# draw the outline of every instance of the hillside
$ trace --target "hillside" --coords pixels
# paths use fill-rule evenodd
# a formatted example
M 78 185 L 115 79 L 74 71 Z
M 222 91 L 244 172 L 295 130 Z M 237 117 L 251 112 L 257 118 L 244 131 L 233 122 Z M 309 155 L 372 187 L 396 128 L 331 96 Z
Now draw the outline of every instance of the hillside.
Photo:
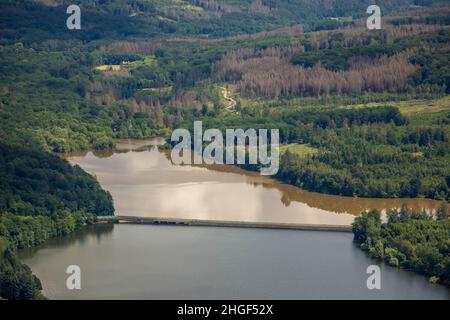
M 0 28 L 4 31 L 3 38 L 23 38 L 30 41 L 38 39 L 34 37 L 27 38 L 32 34 L 41 38 L 75 38 L 93 41 L 108 38 L 141 37 L 156 37 L 160 35 L 192 35 L 204 37 L 219 37 L 273 30 L 277 28 L 301 24 L 309 31 L 333 29 L 351 24 L 357 19 L 366 17 L 366 8 L 374 3 L 366 0 L 299 0 L 295 1 L 283 0 L 137 0 L 111 1 L 89 0 L 74 1 L 64 0 L 29 0 L 23 1 L 7 0 L 0 3 Z M 446 2 L 438 0 L 378 0 L 377 4 L 383 9 L 383 15 L 393 14 L 408 8 Z M 66 15 L 65 10 L 69 4 L 78 4 L 82 10 L 84 28 L 75 34 L 69 32 L 60 27 L 65 25 Z

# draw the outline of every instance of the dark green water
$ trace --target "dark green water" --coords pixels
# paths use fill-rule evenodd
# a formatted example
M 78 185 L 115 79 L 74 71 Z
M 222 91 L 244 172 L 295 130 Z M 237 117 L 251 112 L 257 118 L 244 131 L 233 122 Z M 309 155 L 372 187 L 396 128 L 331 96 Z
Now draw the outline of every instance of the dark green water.
M 91 227 L 67 238 L 53 240 L 43 247 L 21 253 L 22 260 L 27 263 L 43 282 L 45 295 L 52 299 L 355 299 L 450 299 L 450 291 L 444 287 L 430 284 L 425 278 L 415 274 L 397 270 L 381 264 L 381 290 L 369 291 L 366 285 L 366 267 L 377 263 L 352 244 L 352 234 L 343 233 L 221 228 L 124 225 L 100 225 Z M 66 287 L 66 267 L 75 264 L 81 267 L 81 290 L 70 291 Z

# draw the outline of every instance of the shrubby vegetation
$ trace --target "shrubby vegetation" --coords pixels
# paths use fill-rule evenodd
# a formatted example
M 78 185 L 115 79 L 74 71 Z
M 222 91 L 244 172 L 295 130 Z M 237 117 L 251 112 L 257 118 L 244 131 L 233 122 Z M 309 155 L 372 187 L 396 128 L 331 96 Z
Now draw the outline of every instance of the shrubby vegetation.
M 33 275 L 29 267 L 19 261 L 13 252 L 8 249 L 2 249 L 1 246 L 7 246 L 7 243 L 0 236 L 0 297 L 5 299 L 24 300 L 44 299 L 43 295 L 41 293 L 42 287 L 38 278 Z
M 384 261 L 392 266 L 414 271 L 429 277 L 431 282 L 438 282 L 450 287 L 450 212 L 447 205 L 443 205 L 434 216 L 426 212 L 416 212 L 405 207 L 391 210 L 387 213 L 387 223 L 382 223 L 380 211 L 375 210 L 369 211 L 356 218 L 353 227 L 354 239 L 356 243 L 372 257 Z

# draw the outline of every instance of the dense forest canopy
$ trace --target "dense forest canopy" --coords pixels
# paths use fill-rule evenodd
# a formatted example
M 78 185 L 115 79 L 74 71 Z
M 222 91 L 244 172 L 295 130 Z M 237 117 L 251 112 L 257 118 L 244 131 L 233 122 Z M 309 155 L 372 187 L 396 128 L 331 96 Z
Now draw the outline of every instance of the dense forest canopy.
M 5 0 L 0 3 L 2 39 L 22 39 L 22 41 L 30 42 L 45 38 L 70 39 L 74 37 L 89 41 L 109 38 L 144 37 L 154 37 L 172 35 L 192 35 L 204 37 L 219 37 L 255 33 L 302 23 L 308 31 L 333 29 L 344 26 L 354 19 L 365 18 L 368 5 L 378 4 L 383 10 L 383 15 L 393 14 L 411 6 L 425 6 L 446 2 L 441 0 L 379 0 L 375 1 L 357 0 L 230 0 L 115 0 L 108 1 L 95 0 Z M 64 10 L 71 4 L 77 4 L 82 8 L 84 25 L 89 27 L 74 34 L 58 26 L 64 25 L 67 17 Z
M 66 161 L 35 147 L 27 147 L 0 143 L 0 187 L 2 191 L 0 197 L 0 297 L 8 299 L 31 299 L 42 298 L 40 281 L 33 275 L 28 267 L 20 263 L 14 254 L 14 250 L 38 245 L 53 237 L 64 236 L 76 230 L 89 223 L 94 222 L 97 215 L 112 215 L 114 211 L 111 195 L 102 190 L 98 182 L 91 176 L 78 167 L 73 167 Z
M 37 150 L 6 145 L 0 145 L 0 185 L 2 192 L 0 199 L 0 211 L 12 213 L 18 215 L 40 215 L 53 216 L 64 210 L 75 211 L 83 211 L 87 213 L 99 215 L 112 215 L 114 211 L 110 194 L 102 190 L 99 184 L 92 177 L 77 166 L 73 167 L 67 162 L 54 155 Z
M 385 17 L 382 30 L 367 30 L 363 21 L 365 1 L 304 1 L 78 1 L 84 9 L 82 30 L 70 31 L 65 28 L 65 15 L 58 12 L 69 2 L 55 1 L 2 1 L 1 44 L 1 114 L 0 138 L 17 144 L 36 145 L 47 151 L 67 152 L 94 147 L 98 149 L 111 148 L 115 138 L 140 138 L 167 134 L 177 126 L 188 126 L 196 118 L 219 127 L 232 126 L 250 127 L 259 121 L 259 125 L 280 128 L 283 143 L 306 143 L 320 150 L 314 156 L 297 160 L 287 153 L 284 157 L 279 178 L 311 190 L 353 196 L 394 197 L 423 196 L 448 200 L 449 192 L 448 101 L 445 97 L 450 91 L 449 46 L 450 7 L 442 2 L 380 1 L 380 5 L 392 16 Z M 192 27 L 198 22 L 226 19 L 236 14 L 286 19 L 282 25 L 270 26 L 258 23 L 264 31 L 244 36 L 242 29 L 233 36 L 208 38 L 200 32 L 190 34 L 181 28 L 185 22 Z M 219 86 L 227 85 L 238 99 L 235 113 L 227 112 Z M 425 99 L 441 105 L 428 114 L 425 101 L 418 112 L 407 113 L 407 101 L 419 102 Z M 388 109 L 397 114 L 394 118 L 381 121 L 374 118 L 369 121 L 359 119 L 360 113 L 380 114 Z M 170 21 L 182 29 L 164 30 L 160 21 Z M 340 22 L 333 26 L 317 18 L 330 17 Z M 291 21 L 286 11 L 300 14 Z M 46 11 L 46 20 L 40 17 Z
M 354 241 L 373 258 L 386 261 L 389 265 L 415 271 L 429 277 L 432 282 L 438 282 L 450 287 L 450 212 L 448 206 L 444 205 L 433 216 L 425 211 L 419 212 L 403 207 L 399 209 L 390 210 L 387 214 L 387 222 L 383 224 L 380 212 L 375 210 L 367 212 L 356 218 L 353 224 Z

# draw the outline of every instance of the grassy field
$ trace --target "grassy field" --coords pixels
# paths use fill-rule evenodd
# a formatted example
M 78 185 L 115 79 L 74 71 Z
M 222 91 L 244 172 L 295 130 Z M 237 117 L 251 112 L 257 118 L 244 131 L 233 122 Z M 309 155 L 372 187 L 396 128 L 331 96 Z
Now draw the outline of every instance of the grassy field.
M 352 105 L 339 107 L 337 108 L 347 108 L 370 107 L 378 107 L 388 105 L 398 106 L 401 112 L 406 115 L 417 113 L 435 113 L 443 111 L 450 111 L 450 94 L 441 98 L 428 100 L 423 99 L 417 100 L 394 101 L 390 102 L 378 102 L 363 104 Z
M 318 98 L 303 97 L 301 98 L 270 100 L 271 99 L 250 99 L 236 95 L 235 99 L 239 100 L 242 107 L 245 108 L 263 108 L 267 109 L 274 108 L 278 108 L 282 110 L 287 108 L 292 109 L 315 109 L 319 108 L 334 109 L 348 109 L 385 106 L 387 105 L 398 106 L 403 115 L 412 115 L 422 113 L 436 113 L 450 111 L 450 95 L 435 99 L 414 99 L 399 101 L 393 99 L 380 102 L 356 103 L 335 103 L 324 101 Z
M 280 146 L 280 154 L 284 154 L 288 149 L 291 153 L 304 157 L 311 155 L 317 154 L 318 153 L 318 149 L 317 149 L 305 144 L 299 144 L 296 143 L 292 144 L 284 145 Z
M 450 110 L 450 94 L 442 98 L 433 100 L 416 100 L 400 102 L 398 104 L 399 108 L 402 113 L 407 114 L 425 112 L 437 112 Z
M 95 67 L 96 70 L 101 71 L 120 71 L 121 69 L 121 65 L 103 65 Z
M 156 58 L 153 56 L 145 56 L 143 60 L 139 60 L 131 62 L 126 61 L 124 62 L 123 63 L 124 66 L 132 69 L 140 67 L 149 66 L 156 66 L 157 62 Z

